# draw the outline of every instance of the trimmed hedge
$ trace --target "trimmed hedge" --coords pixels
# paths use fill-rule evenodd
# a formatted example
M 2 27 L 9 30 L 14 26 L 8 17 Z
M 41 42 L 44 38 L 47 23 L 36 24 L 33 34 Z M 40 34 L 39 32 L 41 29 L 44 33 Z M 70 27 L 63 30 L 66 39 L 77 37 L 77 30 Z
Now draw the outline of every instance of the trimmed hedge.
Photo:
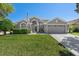
M 13 34 L 26 34 L 30 33 L 30 30 L 24 29 L 15 29 L 14 31 L 13 29 Z

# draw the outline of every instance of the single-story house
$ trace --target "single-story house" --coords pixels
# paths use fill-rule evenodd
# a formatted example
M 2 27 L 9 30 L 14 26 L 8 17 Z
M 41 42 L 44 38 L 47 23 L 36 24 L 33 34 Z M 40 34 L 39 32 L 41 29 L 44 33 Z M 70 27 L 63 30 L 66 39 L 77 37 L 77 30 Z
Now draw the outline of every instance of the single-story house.
M 30 17 L 32 18 L 22 20 L 22 21 L 17 22 L 15 28 L 18 29 L 30 29 L 32 31 L 30 32 L 36 33 L 34 32 L 41 33 L 39 32 L 46 33 L 67 33 L 68 31 L 68 27 L 67 29 L 68 26 L 66 22 L 58 18 L 53 19 L 50 21 L 46 20 L 42 20 L 36 17 Z
M 72 20 L 68 22 L 68 25 L 72 27 L 76 27 L 79 31 L 79 19 L 74 19 L 76 20 Z

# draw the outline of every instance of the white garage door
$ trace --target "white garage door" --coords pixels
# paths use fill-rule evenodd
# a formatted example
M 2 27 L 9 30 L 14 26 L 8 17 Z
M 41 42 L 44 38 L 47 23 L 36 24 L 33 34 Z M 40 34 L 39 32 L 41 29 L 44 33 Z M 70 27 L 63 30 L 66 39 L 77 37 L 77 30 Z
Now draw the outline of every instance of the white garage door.
M 63 25 L 48 25 L 48 33 L 65 33 L 65 26 Z

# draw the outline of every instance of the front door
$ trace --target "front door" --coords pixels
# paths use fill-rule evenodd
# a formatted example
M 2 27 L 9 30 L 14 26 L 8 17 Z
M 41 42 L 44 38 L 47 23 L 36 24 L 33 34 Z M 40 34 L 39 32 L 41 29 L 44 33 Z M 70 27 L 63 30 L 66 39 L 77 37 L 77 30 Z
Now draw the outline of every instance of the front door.
M 33 25 L 32 26 L 32 32 L 35 33 L 37 32 L 37 26 Z

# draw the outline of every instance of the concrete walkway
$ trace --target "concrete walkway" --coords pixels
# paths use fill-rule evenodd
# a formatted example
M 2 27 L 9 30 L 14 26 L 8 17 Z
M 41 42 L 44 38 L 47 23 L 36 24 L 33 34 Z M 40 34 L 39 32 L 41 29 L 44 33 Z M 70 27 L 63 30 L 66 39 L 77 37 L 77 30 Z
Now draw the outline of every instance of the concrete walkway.
M 79 56 L 79 37 L 77 37 L 71 34 L 49 34 L 59 42 L 64 45 L 67 49 L 73 53 L 74 55 Z
M 46 33 L 30 33 L 27 35 L 46 35 Z

